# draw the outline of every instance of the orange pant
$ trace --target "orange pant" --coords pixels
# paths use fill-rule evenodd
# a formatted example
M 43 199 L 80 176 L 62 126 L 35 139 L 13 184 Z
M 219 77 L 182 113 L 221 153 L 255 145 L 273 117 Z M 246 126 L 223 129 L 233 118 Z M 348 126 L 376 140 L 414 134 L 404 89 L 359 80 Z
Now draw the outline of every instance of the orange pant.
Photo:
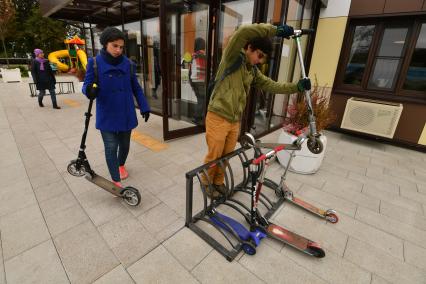
M 208 152 L 204 160 L 205 163 L 215 160 L 233 151 L 237 142 L 240 130 L 240 122 L 231 123 L 215 113 L 208 111 L 206 118 L 206 140 L 208 147 Z M 209 180 L 215 184 L 219 185 L 224 183 L 224 174 L 222 170 L 219 166 L 208 169 Z M 202 183 L 207 183 L 204 179 Z

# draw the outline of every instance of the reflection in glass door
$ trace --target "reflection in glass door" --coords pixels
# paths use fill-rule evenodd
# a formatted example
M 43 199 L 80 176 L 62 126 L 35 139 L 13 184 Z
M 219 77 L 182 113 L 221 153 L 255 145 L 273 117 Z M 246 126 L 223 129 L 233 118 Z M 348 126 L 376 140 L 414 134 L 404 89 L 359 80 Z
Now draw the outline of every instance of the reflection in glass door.
M 160 53 L 163 78 L 168 78 L 163 85 L 163 111 L 164 139 L 170 139 L 185 135 L 203 131 L 203 125 L 206 103 L 206 77 L 207 55 L 209 6 L 198 1 L 181 2 L 166 0 L 160 11 L 161 25 L 161 49 Z
M 153 111 L 159 113 L 163 113 L 162 100 L 162 74 L 160 64 L 160 34 L 159 36 L 160 27 L 159 16 L 154 18 L 148 19 L 142 21 L 143 34 L 144 36 L 143 52 L 146 64 L 145 63 L 144 78 L 145 94 Z

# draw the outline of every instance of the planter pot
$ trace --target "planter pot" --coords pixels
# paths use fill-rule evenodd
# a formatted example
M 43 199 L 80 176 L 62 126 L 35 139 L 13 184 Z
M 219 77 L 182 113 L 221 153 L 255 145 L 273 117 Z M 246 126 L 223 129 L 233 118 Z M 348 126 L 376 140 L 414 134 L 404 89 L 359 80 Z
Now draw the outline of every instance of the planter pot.
M 327 137 L 321 134 L 320 139 L 324 147 L 323 151 L 319 154 L 315 154 L 311 153 L 307 147 L 307 140 L 305 140 L 300 151 L 295 151 L 294 154 L 295 155 L 289 166 L 289 171 L 302 174 L 313 174 L 317 172 L 320 167 L 325 154 L 327 141 Z M 278 143 L 284 143 L 289 144 L 294 142 L 297 138 L 297 137 L 282 130 L 282 132 L 278 139 Z M 277 156 L 279 161 L 282 166 L 287 167 L 288 162 L 292 151 L 283 150 L 283 151 L 278 152 Z
M 20 70 L 19 68 L 11 69 L 5 69 L 1 68 L 1 72 L 3 80 L 3 82 L 22 82 L 22 80 Z

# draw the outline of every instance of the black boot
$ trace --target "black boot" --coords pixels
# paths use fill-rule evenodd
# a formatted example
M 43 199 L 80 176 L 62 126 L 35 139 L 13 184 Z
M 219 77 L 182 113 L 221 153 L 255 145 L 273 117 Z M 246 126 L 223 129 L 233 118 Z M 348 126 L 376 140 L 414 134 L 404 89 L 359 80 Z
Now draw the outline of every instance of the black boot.
M 56 109 L 60 109 L 62 108 L 57 105 L 54 105 L 53 108 Z
M 39 100 L 38 103 L 40 107 L 44 107 L 43 103 L 41 103 L 43 102 Z

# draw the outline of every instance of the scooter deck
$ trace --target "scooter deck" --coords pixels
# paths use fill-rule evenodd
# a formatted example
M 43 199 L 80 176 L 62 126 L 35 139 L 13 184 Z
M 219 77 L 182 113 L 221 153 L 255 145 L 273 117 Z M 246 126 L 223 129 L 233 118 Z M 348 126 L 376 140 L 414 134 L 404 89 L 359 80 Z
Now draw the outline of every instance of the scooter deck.
M 326 211 L 315 206 L 299 198 L 292 196 L 285 195 L 285 199 L 298 206 L 312 213 L 324 218 L 326 217 L 327 213 Z
M 325 255 L 324 251 L 320 248 L 318 244 L 304 237 L 290 231 L 282 227 L 272 223 L 270 223 L 266 230 L 267 235 L 270 237 L 283 242 L 293 247 L 310 255 L 317 257 L 324 257 Z
M 87 174 L 85 177 L 86 179 L 95 184 L 114 195 L 121 197 L 121 192 L 123 189 L 117 186 L 112 182 L 108 180 L 103 177 L 98 175 L 95 173 L 91 174 Z

